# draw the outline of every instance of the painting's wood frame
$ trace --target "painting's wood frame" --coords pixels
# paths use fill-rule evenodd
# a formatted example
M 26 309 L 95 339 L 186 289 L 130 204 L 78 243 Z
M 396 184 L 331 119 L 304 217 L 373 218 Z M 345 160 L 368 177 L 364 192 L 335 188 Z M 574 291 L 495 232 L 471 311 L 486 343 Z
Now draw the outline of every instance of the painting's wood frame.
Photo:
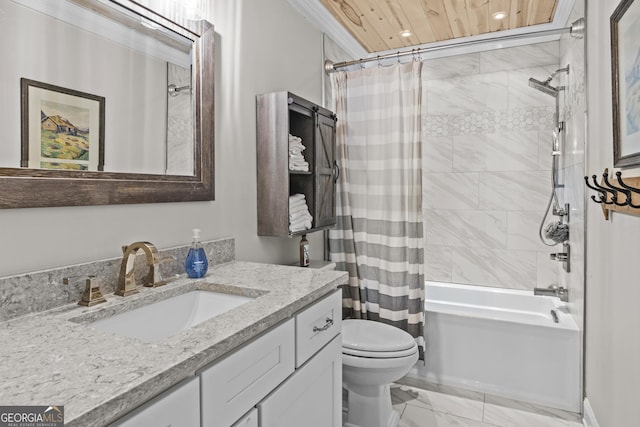
M 104 165 L 104 148 L 105 126 L 105 97 L 90 94 L 38 81 L 22 78 L 20 83 L 21 85 L 21 167 L 29 167 L 29 161 L 31 160 L 30 145 L 33 135 L 30 134 L 30 118 L 35 117 L 32 113 L 31 109 L 36 108 L 40 110 L 39 106 L 30 105 L 29 96 L 30 87 L 42 89 L 51 92 L 55 92 L 79 98 L 90 100 L 98 103 L 97 119 L 98 123 L 98 130 L 93 135 L 97 134 L 98 144 L 97 152 L 98 158 L 96 171 L 103 171 Z M 36 115 L 40 118 L 40 113 Z
M 624 99 L 621 99 L 620 93 L 621 85 L 625 83 L 620 79 L 620 73 L 624 71 L 620 67 L 620 55 L 621 41 L 619 35 L 619 24 L 624 15 L 633 4 L 635 0 L 622 0 L 611 16 L 610 21 L 611 49 L 612 77 L 613 141 L 614 166 L 620 168 L 640 166 L 640 151 L 622 156 L 623 135 L 621 131 L 622 118 L 624 114 L 623 109 Z

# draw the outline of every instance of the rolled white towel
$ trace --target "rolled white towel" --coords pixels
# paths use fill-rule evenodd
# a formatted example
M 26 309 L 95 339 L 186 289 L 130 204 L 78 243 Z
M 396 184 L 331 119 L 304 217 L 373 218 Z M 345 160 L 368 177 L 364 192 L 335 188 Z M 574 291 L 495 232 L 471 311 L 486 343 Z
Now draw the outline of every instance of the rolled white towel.
M 289 229 L 292 232 L 302 231 L 303 230 L 310 229 L 312 225 L 311 226 L 311 221 L 305 220 L 296 222 L 290 224 Z
M 297 162 L 302 162 L 306 161 L 303 155 L 299 154 L 290 154 L 289 157 L 289 162 L 294 162 L 299 161 Z
M 289 171 L 305 172 L 309 172 L 309 165 L 297 165 L 293 164 L 289 165 Z
M 308 210 L 308 206 L 304 200 L 302 201 L 289 202 L 289 210 L 290 214 L 294 213 L 301 210 Z M 300 209 L 301 207 L 305 209 Z
M 301 219 L 305 219 L 311 221 L 312 221 L 313 217 L 312 216 L 308 210 L 303 210 L 298 212 L 290 213 L 289 216 L 289 222 L 293 222 L 297 221 Z
M 298 145 L 290 145 L 288 150 L 290 155 L 302 155 L 302 153 L 306 148 L 306 147 L 302 145 L 296 146 Z
M 299 212 L 304 212 L 304 211 L 308 212 L 308 207 L 305 202 L 304 204 L 298 204 L 289 207 L 289 215 L 292 215 Z
M 306 199 L 305 195 L 301 193 L 297 193 L 290 196 L 289 197 L 289 202 L 293 202 Z

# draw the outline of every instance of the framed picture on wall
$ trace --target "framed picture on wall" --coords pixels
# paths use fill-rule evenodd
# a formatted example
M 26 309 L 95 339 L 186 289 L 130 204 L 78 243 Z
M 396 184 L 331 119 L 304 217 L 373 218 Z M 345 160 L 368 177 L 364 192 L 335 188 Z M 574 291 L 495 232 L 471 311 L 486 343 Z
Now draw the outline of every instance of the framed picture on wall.
M 610 18 L 611 32 L 612 75 L 613 101 L 613 123 L 614 167 L 623 167 L 640 166 L 640 1 L 628 0 L 622 0 Z
M 75 170 L 80 171 L 102 171 L 104 164 L 104 141 L 105 97 L 98 96 L 28 79 L 21 78 L 21 167 L 40 169 Z

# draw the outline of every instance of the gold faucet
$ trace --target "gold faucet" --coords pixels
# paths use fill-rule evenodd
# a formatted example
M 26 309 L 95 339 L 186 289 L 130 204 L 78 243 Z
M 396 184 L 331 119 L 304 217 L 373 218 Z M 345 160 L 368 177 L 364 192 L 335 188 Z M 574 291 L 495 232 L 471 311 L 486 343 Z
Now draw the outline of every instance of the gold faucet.
M 160 270 L 160 262 L 157 249 L 154 245 L 148 242 L 135 242 L 130 245 L 122 247 L 123 255 L 117 289 L 114 293 L 120 296 L 127 296 L 135 294 L 139 292 L 136 287 L 134 269 L 135 257 L 130 255 L 134 255 L 140 248 L 146 254 L 146 261 L 149 267 L 149 273 L 142 279 L 144 287 L 157 287 L 166 284 L 162 277 Z

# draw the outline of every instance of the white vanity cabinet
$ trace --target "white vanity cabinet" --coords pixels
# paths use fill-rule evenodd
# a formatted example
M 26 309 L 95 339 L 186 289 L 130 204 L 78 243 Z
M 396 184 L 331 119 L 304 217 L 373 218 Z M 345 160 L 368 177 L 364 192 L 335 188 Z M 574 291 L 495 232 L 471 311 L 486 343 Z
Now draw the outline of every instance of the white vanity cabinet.
M 201 384 L 202 427 L 258 427 L 295 427 L 300 426 L 337 427 L 341 425 L 342 374 L 341 355 L 341 292 L 337 291 L 301 311 L 291 318 L 223 359 L 200 372 Z
M 342 324 L 341 291 L 336 291 L 300 311 L 288 319 L 198 372 L 196 376 L 177 385 L 113 423 L 110 427 L 341 427 L 342 388 L 341 331 Z
M 160 395 L 148 402 L 109 426 L 112 427 L 200 427 L 200 406 L 199 391 L 200 379 L 196 377 L 185 381 L 164 392 Z

